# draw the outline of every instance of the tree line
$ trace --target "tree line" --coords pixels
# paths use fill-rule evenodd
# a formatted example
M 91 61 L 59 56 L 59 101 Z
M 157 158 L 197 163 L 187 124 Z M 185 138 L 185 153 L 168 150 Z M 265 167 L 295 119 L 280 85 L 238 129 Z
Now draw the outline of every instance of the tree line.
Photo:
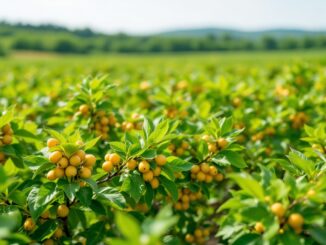
M 239 51 L 262 50 L 283 50 L 306 49 L 321 49 L 326 48 L 326 36 L 322 35 L 295 37 L 287 36 L 282 37 L 266 36 L 255 38 L 240 38 L 233 36 L 229 33 L 224 33 L 220 35 L 209 35 L 197 37 L 183 37 L 152 35 L 153 36 L 133 36 L 121 33 L 112 35 L 107 35 L 96 33 L 89 29 L 84 29 L 71 31 L 63 27 L 59 27 L 51 25 L 45 25 L 37 26 L 21 24 L 14 25 L 2 22 L 0 25 L 0 55 L 6 53 L 11 50 L 23 50 L 42 51 L 64 53 L 76 53 L 80 54 L 97 53 L 148 53 L 171 52 L 180 52 Z

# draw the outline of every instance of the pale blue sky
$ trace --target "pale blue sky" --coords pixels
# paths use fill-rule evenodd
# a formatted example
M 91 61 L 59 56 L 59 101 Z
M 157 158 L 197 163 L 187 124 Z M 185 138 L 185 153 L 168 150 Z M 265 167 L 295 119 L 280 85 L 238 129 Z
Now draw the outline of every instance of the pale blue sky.
M 24 0 L 0 0 L 0 20 L 19 21 L 34 23 L 50 22 L 74 28 L 88 26 L 100 31 L 109 32 L 123 31 L 133 33 L 142 33 L 157 32 L 172 29 L 198 27 L 224 27 L 248 30 L 256 30 L 270 28 L 283 28 L 287 27 L 309 29 L 326 29 L 326 0 L 203 0 Z

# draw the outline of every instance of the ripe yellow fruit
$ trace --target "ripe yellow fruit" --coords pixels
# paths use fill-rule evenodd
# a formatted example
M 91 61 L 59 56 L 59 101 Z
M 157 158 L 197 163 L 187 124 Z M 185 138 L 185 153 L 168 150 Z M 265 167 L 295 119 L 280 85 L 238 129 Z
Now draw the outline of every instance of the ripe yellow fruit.
M 75 154 L 76 155 L 71 156 L 69 160 L 70 165 L 75 166 L 79 166 L 81 163 L 81 158 L 79 156 Z
M 210 231 L 209 228 L 207 228 L 203 230 L 203 234 L 206 238 L 207 237 L 210 235 Z
M 148 172 L 150 169 L 150 164 L 146 161 L 144 160 L 140 162 L 138 166 L 138 168 L 139 172 L 144 173 Z
M 129 159 L 131 160 L 127 161 L 126 165 L 129 170 L 134 170 L 137 166 L 137 161 L 133 159 Z
M 47 209 L 46 211 L 42 213 L 41 217 L 45 219 L 49 218 L 50 213 L 49 212 Z
M 149 171 L 145 173 L 144 172 L 143 177 L 144 181 L 147 181 L 148 182 L 152 180 L 154 176 L 152 171 Z
M 51 180 L 55 180 L 57 178 L 55 170 L 53 169 L 54 170 L 50 170 L 47 174 L 47 179 L 53 181 Z
M 207 183 L 211 183 L 213 180 L 213 176 L 212 176 L 208 174 L 206 174 L 205 179 L 206 184 Z
M 68 166 L 65 170 L 65 173 L 67 177 L 73 177 L 77 175 L 77 168 L 74 166 L 70 166 L 72 165 Z
M 307 192 L 307 195 L 309 198 L 315 196 L 316 193 L 315 190 L 311 189 Z
M 194 232 L 195 237 L 198 238 L 202 237 L 203 235 L 203 233 L 201 229 L 196 229 Z
M 49 157 L 50 162 L 51 162 L 55 164 L 62 158 L 62 152 L 58 151 L 55 151 L 51 153 Z
M 3 134 L 9 134 L 7 133 L 11 131 L 11 127 L 10 124 L 7 124 L 3 126 L 2 129 Z
M 107 172 L 111 172 L 112 171 L 114 167 L 111 161 L 105 161 L 102 165 L 102 169 Z
M 159 176 L 161 173 L 161 168 L 157 166 L 153 171 L 154 176 Z
M 200 166 L 201 171 L 206 174 L 209 173 L 210 169 L 210 166 L 206 163 L 202 163 Z
M 64 204 L 62 204 L 58 206 L 57 211 L 57 216 L 63 218 L 67 217 L 69 213 L 69 208 Z
M 66 157 L 62 157 L 57 163 L 57 166 L 61 168 L 66 168 L 67 167 L 69 163 L 67 158 Z
M 186 234 L 185 238 L 186 242 L 191 243 L 195 242 L 194 241 L 194 236 L 190 234 Z
M 63 235 L 63 231 L 59 226 L 54 233 L 53 235 L 55 239 L 56 237 L 57 239 L 62 237 Z
M 210 135 L 203 135 L 202 137 L 202 141 L 203 140 L 207 142 L 211 139 Z
M 228 141 L 224 138 L 219 138 L 217 142 L 219 147 L 222 149 L 223 149 L 228 145 Z
M 166 164 L 167 160 L 165 156 L 163 155 L 157 155 L 155 158 L 155 162 L 158 164 L 156 165 L 163 166 Z
M 189 143 L 185 141 L 182 141 L 181 146 L 183 149 L 188 149 L 189 147 Z
M 0 152 L 0 162 L 5 160 L 5 154 L 2 152 Z
M 79 176 L 82 178 L 87 179 L 91 177 L 92 173 L 91 169 L 90 169 L 86 167 L 82 167 L 79 171 Z
M 53 240 L 51 239 L 46 239 L 43 243 L 43 245 L 54 245 L 55 244 Z
M 223 174 L 219 173 L 215 176 L 215 180 L 219 182 L 223 180 L 224 178 Z
M 189 196 L 187 195 L 183 195 L 181 199 L 182 202 L 189 202 L 190 200 L 189 201 Z
M 209 152 L 214 153 L 217 151 L 217 147 L 215 143 L 210 143 L 209 142 L 208 147 Z
M 214 166 L 210 166 L 209 169 L 209 174 L 213 176 L 217 175 L 218 172 L 216 167 Z
M 280 203 L 274 203 L 271 207 L 271 209 L 272 213 L 276 215 L 277 217 L 281 218 L 283 217 L 285 213 L 285 209 L 283 205 Z
M 58 140 L 54 138 L 49 138 L 47 141 L 47 146 L 50 148 L 54 147 L 60 144 L 59 140 Z
M 79 150 L 74 154 L 80 157 L 78 158 L 82 159 L 80 160 L 82 161 L 86 160 L 85 159 L 86 154 L 83 150 Z
M 191 173 L 196 174 L 200 171 L 200 167 L 197 165 L 193 165 L 191 169 Z
M 86 154 L 85 157 L 85 161 L 84 165 L 88 167 L 93 167 L 95 165 L 96 161 L 96 157 L 94 155 L 90 154 Z
M 304 219 L 301 214 L 296 213 L 294 213 L 290 215 L 288 219 L 288 223 L 292 228 L 296 229 L 301 228 L 304 223 Z
M 183 148 L 177 148 L 176 151 L 176 155 L 179 156 L 183 155 L 185 151 Z
M 197 180 L 201 182 L 205 180 L 206 178 L 206 177 L 205 173 L 204 173 L 200 171 L 197 175 Z
M 65 173 L 64 169 L 60 168 L 59 169 L 58 167 L 54 169 L 55 175 L 57 178 L 61 178 L 64 177 Z
M 182 205 L 182 209 L 185 210 L 189 209 L 190 205 L 189 206 L 189 202 L 184 202 L 180 205 Z
M 35 224 L 33 220 L 31 219 L 33 218 L 27 218 L 24 223 L 23 226 L 26 231 L 31 231 L 35 228 Z
M 265 227 L 264 226 L 261 222 L 257 222 L 255 225 L 255 228 L 256 232 L 261 233 L 263 233 L 265 231 Z
M 181 210 L 182 208 L 182 204 L 179 202 L 178 202 L 174 204 L 174 208 L 177 210 Z
M 153 178 L 150 182 L 152 188 L 155 189 L 159 187 L 159 180 L 157 178 Z
M 119 163 L 121 159 L 119 155 L 115 153 L 111 153 L 113 154 L 110 154 L 109 158 L 109 162 L 110 160 L 113 164 L 114 165 L 120 164 Z
M 79 111 L 84 115 L 88 114 L 89 110 L 89 109 L 88 105 L 84 104 L 79 107 Z
M 4 135 L 2 140 L 3 144 L 11 144 L 13 140 L 12 138 L 13 137 L 7 134 L 5 135 Z

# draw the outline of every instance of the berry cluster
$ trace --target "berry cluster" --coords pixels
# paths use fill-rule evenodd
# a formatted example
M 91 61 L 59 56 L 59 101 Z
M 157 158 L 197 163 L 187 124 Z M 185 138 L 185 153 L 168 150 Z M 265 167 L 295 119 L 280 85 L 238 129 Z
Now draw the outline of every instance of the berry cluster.
M 297 129 L 301 128 L 307 123 L 309 119 L 307 115 L 303 112 L 299 112 L 290 116 L 291 124 L 292 128 Z
M 213 153 L 217 153 L 220 149 L 221 150 L 228 146 L 228 141 L 224 138 L 220 138 L 216 140 L 215 140 L 209 135 L 206 135 L 202 136 L 202 139 L 207 142 L 209 152 Z
M 101 110 L 96 112 L 94 118 L 93 117 L 94 123 L 94 127 L 96 135 L 99 136 L 104 140 L 108 138 L 108 133 L 110 129 L 110 126 L 114 126 L 115 125 L 117 121 L 114 115 L 112 114 L 108 115 L 105 111 Z
M 185 210 L 189 209 L 190 205 L 190 202 L 193 202 L 198 200 L 202 198 L 202 196 L 203 196 L 201 191 L 195 192 L 191 192 L 191 190 L 186 188 L 187 189 L 179 190 L 178 193 L 178 202 L 174 204 L 174 208 L 177 210 Z
M 184 155 L 187 150 L 188 150 L 190 146 L 188 142 L 186 141 L 182 141 L 174 144 L 170 144 L 168 147 L 169 151 L 170 149 L 171 154 L 175 155 L 176 156 L 180 156 Z
M 60 143 L 57 139 L 53 138 L 47 140 L 47 145 L 50 149 L 53 148 L 57 149 L 49 155 L 49 161 L 56 165 L 56 168 L 51 170 L 47 173 L 47 178 L 50 180 L 54 180 L 58 178 L 66 177 L 68 178 L 72 178 L 77 176 L 84 179 L 90 178 L 92 174 L 92 169 L 96 162 L 95 156 L 91 154 L 87 154 L 81 149 L 77 150 L 75 153 L 70 156 L 66 155 L 63 150 L 57 150 Z
M 210 183 L 214 180 L 218 181 L 222 181 L 224 177 L 221 173 L 218 173 L 218 171 L 216 167 L 212 165 L 211 166 L 207 163 L 204 162 L 199 165 L 193 165 L 191 169 L 191 178 L 200 182 L 203 182 Z
M 12 140 L 13 132 L 13 131 L 10 125 L 11 124 L 6 124 L 1 128 L 0 135 L 0 146 L 5 145 L 11 144 L 13 139 Z M 6 159 L 6 157 L 4 153 L 2 152 L 0 152 L 0 163 L 4 163 Z
M 186 242 L 192 244 L 205 244 L 209 238 L 211 230 L 209 229 L 211 228 L 198 228 L 194 230 L 193 234 L 188 233 L 187 235 L 186 233 L 185 240 Z

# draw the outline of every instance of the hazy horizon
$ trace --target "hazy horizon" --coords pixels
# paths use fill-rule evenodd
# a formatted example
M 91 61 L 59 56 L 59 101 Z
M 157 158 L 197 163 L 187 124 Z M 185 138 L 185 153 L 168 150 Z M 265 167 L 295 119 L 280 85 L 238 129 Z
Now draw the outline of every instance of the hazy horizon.
M 88 27 L 98 32 L 109 33 L 123 32 L 133 34 L 147 34 L 184 29 L 212 28 L 233 29 L 243 31 L 257 31 L 273 29 L 297 29 L 311 31 L 321 31 L 326 30 L 326 20 L 324 13 L 326 6 L 326 1 L 318 0 L 305 1 L 301 0 L 286 0 L 282 1 L 262 0 L 238 0 L 222 1 L 204 0 L 200 1 L 190 0 L 181 0 L 177 2 L 170 0 L 153 2 L 148 0 L 128 1 L 118 1 L 110 2 L 103 0 L 93 0 L 91 4 L 86 0 L 60 0 L 56 1 L 46 0 L 34 0 L 26 1 L 13 0 L 2 3 L 0 11 L 0 20 L 12 23 L 20 22 L 30 24 L 53 24 L 66 27 L 70 29 L 76 29 Z

